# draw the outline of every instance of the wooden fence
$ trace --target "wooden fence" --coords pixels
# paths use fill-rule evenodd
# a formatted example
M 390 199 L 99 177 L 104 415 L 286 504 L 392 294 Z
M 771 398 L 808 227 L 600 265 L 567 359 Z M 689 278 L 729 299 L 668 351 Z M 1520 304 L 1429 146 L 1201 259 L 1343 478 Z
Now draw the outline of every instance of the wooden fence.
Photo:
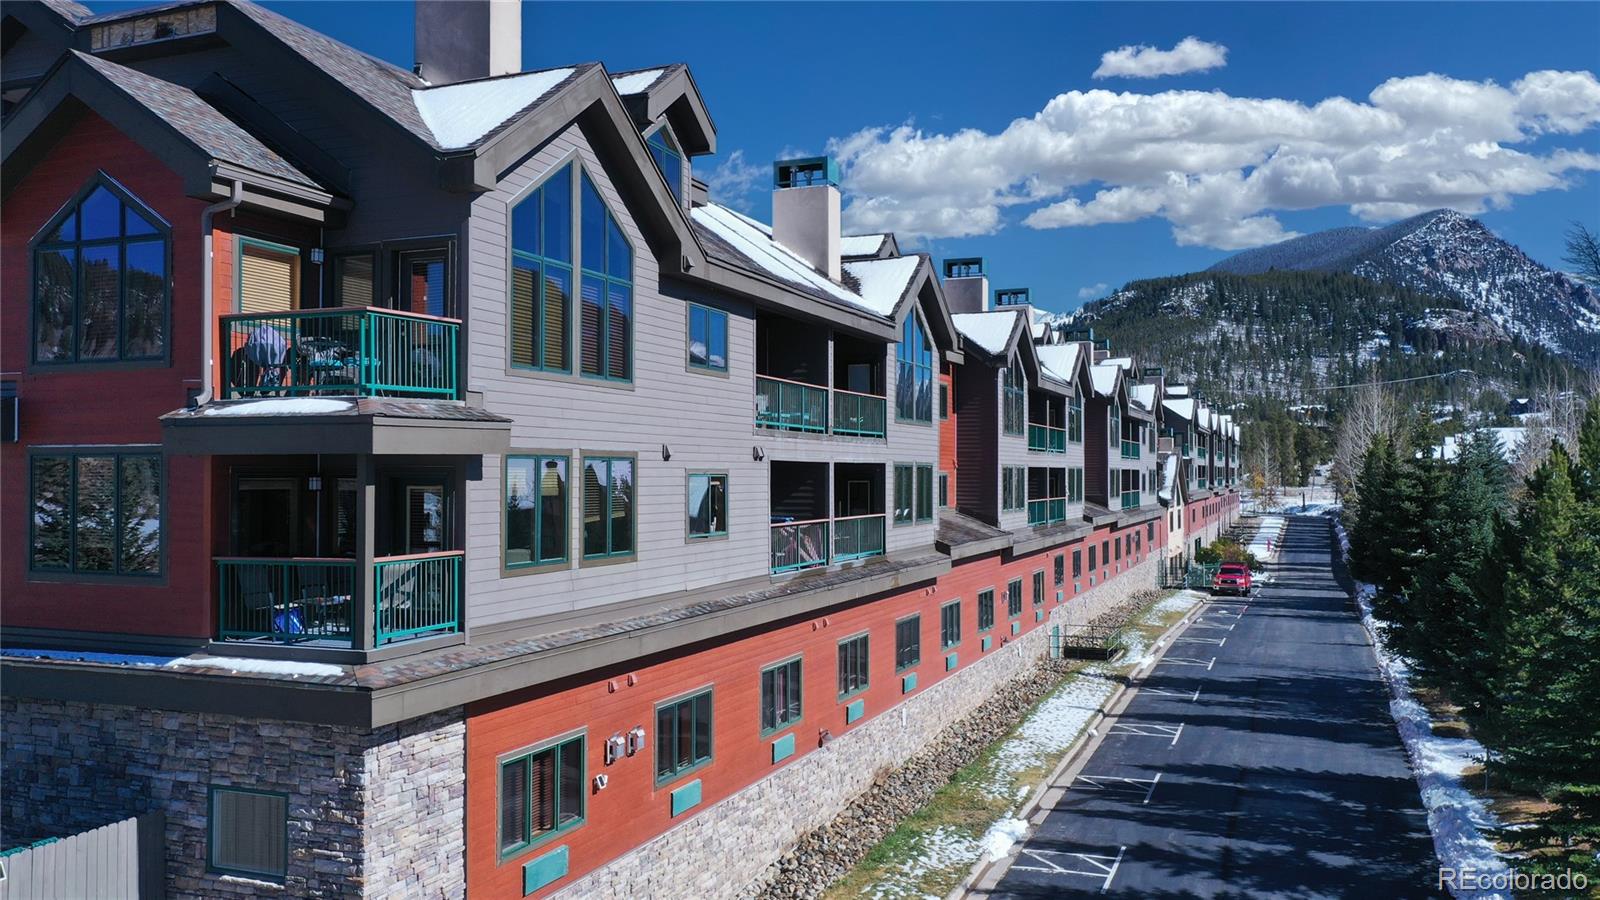
M 63 900 L 81 898 L 156 898 L 164 895 L 164 819 L 160 811 L 120 821 L 59 840 L 44 842 L 0 856 L 0 900 Z

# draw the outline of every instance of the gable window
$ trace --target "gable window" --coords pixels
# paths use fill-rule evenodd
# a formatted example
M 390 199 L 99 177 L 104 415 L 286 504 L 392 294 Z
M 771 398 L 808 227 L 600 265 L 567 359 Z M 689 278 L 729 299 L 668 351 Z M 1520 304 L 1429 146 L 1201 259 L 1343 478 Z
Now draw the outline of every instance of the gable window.
M 1014 579 L 1007 584 L 1007 594 L 1008 616 L 1012 618 L 1020 617 L 1023 607 L 1023 584 L 1021 579 Z
M 941 607 L 941 646 L 944 650 L 958 645 L 961 641 L 961 603 L 959 599 L 946 604 Z
M 841 700 L 866 689 L 869 685 L 869 635 L 863 634 L 843 641 L 838 644 L 838 694 Z
M 633 251 L 619 223 L 604 202 L 591 178 L 584 171 L 581 175 L 581 227 L 580 238 L 582 261 L 580 336 L 581 373 L 586 376 L 625 381 L 632 379 L 633 292 L 632 287 Z
M 684 157 L 669 127 L 664 124 L 646 138 L 647 148 L 661 171 L 675 199 L 682 203 Z
M 658 784 L 671 780 L 705 764 L 712 759 L 712 691 L 706 690 L 694 695 L 659 705 L 656 710 L 656 778 Z
M 727 356 L 728 320 L 726 313 L 695 304 L 689 304 L 688 353 L 689 367 L 725 373 L 728 369 Z
M 63 211 L 47 225 L 32 248 L 33 273 L 34 361 L 40 363 L 104 362 L 160 359 L 165 355 L 169 304 L 168 259 L 168 228 L 163 221 L 101 176 L 77 204 Z
M 509 568 L 564 562 L 567 558 L 568 458 L 564 456 L 509 455 L 506 460 L 504 494 L 506 522 L 505 535 L 505 566 Z
M 768 734 L 787 727 L 800 721 L 802 714 L 802 670 L 801 659 L 796 658 L 761 670 L 760 695 L 761 733 Z
M 920 614 L 896 622 L 896 672 L 918 665 L 920 661 Z
M 574 166 L 570 163 L 563 166 L 513 208 L 511 216 L 511 364 L 516 367 L 557 372 L 571 372 L 569 343 L 573 281 L 573 190 Z
M 933 409 L 933 359 L 932 346 L 913 308 L 907 314 L 902 327 L 902 336 L 897 348 L 896 417 L 903 420 L 919 422 L 931 422 Z
M 163 529 L 162 525 L 163 461 L 160 453 L 48 452 L 31 457 L 30 494 L 32 501 L 30 567 L 33 571 L 115 576 L 156 576 L 161 574 Z
M 1025 377 L 1020 363 L 1014 358 L 1003 372 L 1003 431 L 1007 434 L 1023 434 L 1025 426 Z
M 995 591 L 991 588 L 980 591 L 977 596 L 977 607 L 978 629 L 981 632 L 992 629 L 995 622 Z
M 1081 387 L 1075 385 L 1073 394 L 1069 402 L 1067 424 L 1067 439 L 1072 442 L 1079 443 L 1083 442 L 1083 425 L 1084 421 L 1083 398 Z
M 727 535 L 727 498 L 728 476 L 724 474 L 690 474 L 688 478 L 688 530 L 690 539 Z
M 395 307 L 415 313 L 439 317 L 454 316 L 455 312 L 448 281 L 448 250 L 444 248 L 433 248 L 425 250 L 404 251 L 397 254 L 396 297 Z
M 586 559 L 626 556 L 634 553 L 634 459 L 624 457 L 587 457 L 583 458 L 583 552 Z
M 214 786 L 209 795 L 208 856 L 210 870 L 259 876 L 280 877 L 286 873 L 288 853 L 287 798 L 284 794 Z
M 580 736 L 518 752 L 501 760 L 499 766 L 499 848 L 502 857 L 514 854 L 551 835 L 571 829 L 583 822 L 587 784 L 584 759 L 585 738 Z

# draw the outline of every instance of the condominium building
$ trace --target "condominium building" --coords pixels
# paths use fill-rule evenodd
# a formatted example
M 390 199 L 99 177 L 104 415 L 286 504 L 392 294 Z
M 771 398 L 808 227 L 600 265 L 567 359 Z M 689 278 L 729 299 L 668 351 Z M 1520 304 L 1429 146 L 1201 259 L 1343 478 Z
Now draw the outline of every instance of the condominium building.
M 160 813 L 164 888 L 170 895 L 732 896 L 894 766 L 1049 651 L 1052 638 L 1151 587 L 1169 541 L 1156 438 L 1180 435 L 1199 480 L 1181 495 L 1231 521 L 1237 427 L 1092 339 L 1038 345 L 1027 291 L 990 291 L 983 263 L 902 252 L 893 234 L 843 234 L 839 167 L 828 157 L 776 161 L 770 224 L 711 200 L 694 166 L 718 147 L 709 107 L 685 64 L 616 73 L 595 62 L 522 70 L 517 4 L 418 2 L 414 72 L 384 63 L 250 1 L 193 0 L 97 15 L 70 0 L 4 6 L 4 318 L 0 363 L 12 416 L 0 457 L 12 485 L 0 500 L 5 846 L 62 837 L 132 816 Z

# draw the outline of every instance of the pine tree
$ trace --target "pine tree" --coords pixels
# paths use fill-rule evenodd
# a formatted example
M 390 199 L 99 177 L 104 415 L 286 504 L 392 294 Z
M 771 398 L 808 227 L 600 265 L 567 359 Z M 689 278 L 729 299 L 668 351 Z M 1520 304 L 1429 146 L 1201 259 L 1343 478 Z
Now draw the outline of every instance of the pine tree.
M 1585 417 L 1578 436 L 1579 465 L 1574 471 L 1574 486 L 1579 499 L 1590 504 L 1600 504 L 1600 396 L 1589 402 Z

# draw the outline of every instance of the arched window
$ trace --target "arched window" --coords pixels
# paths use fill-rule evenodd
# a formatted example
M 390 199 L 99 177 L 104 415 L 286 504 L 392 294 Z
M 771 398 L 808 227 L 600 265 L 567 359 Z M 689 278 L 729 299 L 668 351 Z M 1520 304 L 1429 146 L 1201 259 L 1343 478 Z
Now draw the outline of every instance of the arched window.
M 666 180 L 675 198 L 681 203 L 682 196 L 684 157 L 668 125 L 663 124 L 646 138 L 647 147 Z
M 896 415 L 898 419 L 932 423 L 933 357 L 931 345 L 914 309 L 908 312 L 902 328 L 902 338 L 897 347 Z
M 169 301 L 168 256 L 169 227 L 156 215 L 103 174 L 96 177 L 75 202 L 56 215 L 33 242 L 34 361 L 45 364 L 156 360 L 165 357 Z
M 1003 373 L 1003 431 L 1008 434 L 1023 434 L 1025 429 L 1025 377 L 1019 361 L 1014 357 Z

